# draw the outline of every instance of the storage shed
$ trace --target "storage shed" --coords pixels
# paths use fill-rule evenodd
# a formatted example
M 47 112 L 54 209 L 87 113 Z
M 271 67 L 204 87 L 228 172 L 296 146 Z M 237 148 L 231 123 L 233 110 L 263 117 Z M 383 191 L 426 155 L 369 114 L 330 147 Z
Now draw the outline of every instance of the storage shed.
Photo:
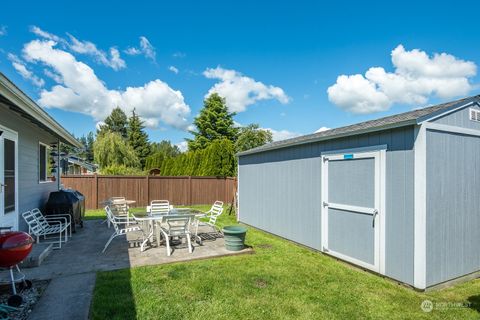
M 480 269 L 480 95 L 348 126 L 277 142 L 239 153 L 239 217 L 240 221 L 418 288 L 423 289 L 465 276 L 475 276 Z

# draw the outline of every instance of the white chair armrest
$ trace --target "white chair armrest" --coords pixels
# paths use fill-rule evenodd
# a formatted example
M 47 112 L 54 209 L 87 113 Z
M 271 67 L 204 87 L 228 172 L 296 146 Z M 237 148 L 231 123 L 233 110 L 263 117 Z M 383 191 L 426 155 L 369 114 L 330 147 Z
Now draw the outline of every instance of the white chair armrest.
M 45 220 L 49 221 L 58 222 L 62 224 L 67 224 L 67 219 L 64 217 L 59 217 L 48 216 L 44 217 L 45 219 Z
M 53 215 L 49 215 L 45 216 L 45 218 L 56 217 L 62 218 L 66 219 L 66 222 L 71 223 L 71 215 L 69 214 L 55 214 Z

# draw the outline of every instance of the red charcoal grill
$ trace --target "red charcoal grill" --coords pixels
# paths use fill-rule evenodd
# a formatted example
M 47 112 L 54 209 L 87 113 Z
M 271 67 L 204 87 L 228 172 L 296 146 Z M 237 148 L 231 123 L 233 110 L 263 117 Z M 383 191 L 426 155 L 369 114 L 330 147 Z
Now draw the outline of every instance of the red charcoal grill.
M 25 280 L 25 276 L 17 265 L 26 258 L 31 251 L 34 240 L 28 233 L 17 231 L 8 231 L 6 232 L 0 233 L 0 268 L 7 268 L 9 269 L 13 295 L 8 299 L 8 303 L 10 306 L 17 307 L 23 302 L 23 298 L 17 294 L 15 283 L 20 281 L 24 288 L 30 288 L 32 283 L 28 280 Z M 19 276 L 18 279 L 14 277 L 14 267 L 17 271 Z

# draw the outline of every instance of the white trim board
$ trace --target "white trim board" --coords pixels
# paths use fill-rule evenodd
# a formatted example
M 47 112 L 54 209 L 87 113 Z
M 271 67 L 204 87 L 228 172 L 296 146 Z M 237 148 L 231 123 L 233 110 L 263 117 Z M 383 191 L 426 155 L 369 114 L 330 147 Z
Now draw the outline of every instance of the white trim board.
M 414 144 L 414 287 L 421 289 L 426 289 L 426 127 L 427 127 L 425 123 L 415 128 L 415 132 L 416 136 Z
M 385 275 L 385 224 L 385 184 L 386 179 L 385 175 L 386 157 L 386 146 L 381 150 L 372 151 L 358 152 L 352 152 L 354 149 L 341 150 L 346 152 L 338 154 L 339 152 L 322 154 L 321 168 L 322 174 L 321 188 L 322 192 L 321 199 L 321 251 L 371 270 Z M 328 203 L 328 163 L 331 161 L 349 161 L 364 158 L 373 158 L 375 161 L 375 201 L 374 208 L 368 208 L 336 203 Z M 368 214 L 374 216 L 376 226 L 374 230 L 375 236 L 375 244 L 374 261 L 373 265 L 345 255 L 341 253 L 330 250 L 328 242 L 328 208 L 339 209 L 345 211 L 350 211 L 362 214 Z M 344 158 L 345 153 L 351 153 L 353 158 Z
M 334 155 L 348 153 L 357 153 L 374 151 L 385 150 L 388 148 L 387 144 L 382 144 L 384 145 L 378 145 L 365 147 L 351 148 L 346 149 L 332 150 L 321 152 L 321 155 Z
M 12 214 L 14 215 L 14 222 L 13 229 L 18 231 L 19 225 L 19 167 L 19 136 L 17 132 L 6 127 L 0 125 L 0 130 L 3 131 L 2 135 L 0 136 L 0 140 L 5 139 L 3 138 L 12 139 L 15 143 L 15 210 Z M 5 212 L 1 212 L 0 215 L 3 216 Z M 3 189 L 0 193 L 3 197 Z M 4 150 L 3 149 L 3 145 L 0 149 Z M 2 153 L 0 156 L 4 157 Z
M 457 111 L 473 105 L 478 105 L 477 101 L 470 101 L 470 102 L 448 110 L 447 111 L 443 111 L 437 114 L 432 114 L 422 117 L 421 117 L 417 120 L 417 124 L 421 124 L 428 121 L 432 121 L 445 116 L 453 113 Z
M 454 126 L 435 123 L 427 122 L 424 124 L 426 128 L 426 129 L 431 130 L 441 131 L 443 132 L 461 134 L 473 136 L 480 136 L 480 130 L 473 129 Z

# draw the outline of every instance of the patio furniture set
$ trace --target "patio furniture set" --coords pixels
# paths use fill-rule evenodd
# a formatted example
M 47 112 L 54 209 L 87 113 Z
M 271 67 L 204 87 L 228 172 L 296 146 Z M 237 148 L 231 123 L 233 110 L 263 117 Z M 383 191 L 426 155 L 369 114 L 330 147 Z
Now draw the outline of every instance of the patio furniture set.
M 202 239 L 199 234 L 199 226 L 204 225 L 210 227 L 214 233 L 221 233 L 216 224 L 217 218 L 223 213 L 223 202 L 217 201 L 213 204 L 210 210 L 206 212 L 202 212 L 188 208 L 175 208 L 171 206 L 168 200 L 153 200 L 146 209 L 146 212 L 134 213 L 130 213 L 129 206 L 135 202 L 121 197 L 114 197 L 102 202 L 105 204 L 106 220 L 108 227 L 113 226 L 114 232 L 108 240 L 102 252 L 105 252 L 113 239 L 120 236 L 126 235 L 131 232 L 141 232 L 143 237 L 140 247 L 142 252 L 146 249 L 147 245 L 155 243 L 158 248 L 164 243 L 167 251 L 167 256 L 170 256 L 172 252 L 172 244 L 176 242 L 186 240 L 189 253 L 193 252 L 192 239 L 201 245 Z

